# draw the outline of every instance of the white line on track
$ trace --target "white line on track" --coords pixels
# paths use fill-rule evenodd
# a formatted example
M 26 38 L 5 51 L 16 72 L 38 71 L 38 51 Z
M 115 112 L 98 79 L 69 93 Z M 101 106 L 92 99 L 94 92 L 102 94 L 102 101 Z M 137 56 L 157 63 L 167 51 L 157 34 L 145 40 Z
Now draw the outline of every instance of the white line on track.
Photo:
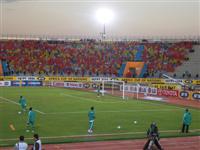
M 10 99 L 2 97 L 0 97 L 0 99 L 1 99 L 5 101 L 9 102 L 16 105 L 20 105 L 20 104 Z M 35 111 L 39 113 L 44 115 L 45 113 L 36 109 L 34 109 Z
M 99 113 L 120 113 L 135 112 L 157 112 L 172 111 L 176 111 L 180 109 L 147 109 L 145 110 L 101 110 L 96 112 Z M 75 114 L 88 113 L 88 111 L 74 111 L 70 112 L 57 112 L 45 113 L 45 115 L 56 114 L 54 115 L 59 114 Z
M 89 134 L 81 135 L 77 135 L 61 136 L 55 136 L 43 137 L 39 137 L 42 139 L 52 139 L 67 138 L 81 138 L 90 136 L 90 137 L 92 136 L 97 137 L 112 136 L 128 135 L 146 134 L 146 132 L 128 132 L 124 133 L 117 133 L 101 134 L 97 134 L 87 135 Z M 178 133 L 181 131 L 179 130 L 165 130 L 161 131 L 158 132 L 162 133 Z M 16 138 L 13 138 L 9 139 L 0 139 L 0 141 L 14 141 L 18 139 Z M 200 132 L 200 129 L 194 129 L 190 130 L 190 133 L 199 132 Z M 28 139 L 30 140 L 31 139 L 32 141 L 32 138 L 26 138 L 28 141 Z

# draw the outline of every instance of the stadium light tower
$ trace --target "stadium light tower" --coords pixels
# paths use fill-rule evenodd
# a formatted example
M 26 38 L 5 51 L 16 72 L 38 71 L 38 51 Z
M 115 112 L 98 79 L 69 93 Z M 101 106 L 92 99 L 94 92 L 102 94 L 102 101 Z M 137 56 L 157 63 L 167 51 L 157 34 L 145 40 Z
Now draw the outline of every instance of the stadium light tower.
M 96 13 L 96 16 L 99 23 L 103 24 L 103 32 L 99 33 L 102 35 L 102 39 L 105 39 L 106 35 L 106 24 L 109 24 L 112 20 L 114 16 L 113 11 L 109 9 L 105 8 L 100 8 L 102 9 L 98 9 Z

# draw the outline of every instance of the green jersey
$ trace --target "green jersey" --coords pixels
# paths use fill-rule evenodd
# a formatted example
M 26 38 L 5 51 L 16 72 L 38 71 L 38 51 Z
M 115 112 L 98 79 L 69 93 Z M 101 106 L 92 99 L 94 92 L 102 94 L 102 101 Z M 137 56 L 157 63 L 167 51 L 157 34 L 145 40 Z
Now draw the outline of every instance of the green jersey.
M 89 120 L 90 121 L 95 119 L 95 112 L 91 110 L 91 112 L 90 110 L 88 114 Z
M 30 122 L 34 122 L 35 120 L 35 112 L 31 110 L 30 112 L 29 110 L 28 117 L 28 121 Z
M 23 96 L 21 99 L 20 97 L 19 104 L 23 107 L 27 106 L 26 105 L 26 100 Z
M 191 112 L 185 112 L 183 116 L 183 123 L 187 125 L 190 125 L 191 123 L 192 117 L 190 113 Z

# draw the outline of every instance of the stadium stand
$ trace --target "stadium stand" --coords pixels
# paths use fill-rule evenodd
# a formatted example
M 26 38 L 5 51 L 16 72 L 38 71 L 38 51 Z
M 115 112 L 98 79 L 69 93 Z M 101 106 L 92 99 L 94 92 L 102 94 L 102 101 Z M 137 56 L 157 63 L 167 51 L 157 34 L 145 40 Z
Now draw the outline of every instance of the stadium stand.
M 183 64 L 175 69 L 176 74 L 176 78 L 199 78 L 200 72 L 200 60 L 199 62 L 200 56 L 200 46 L 198 45 L 194 45 L 192 49 L 190 51 L 188 55 L 188 59 L 190 60 L 183 62 Z
M 0 76 L 4 75 L 3 74 L 3 70 L 1 60 L 0 61 Z
M 0 59 L 2 62 L 2 68 L 5 75 L 56 75 L 79 76 L 117 76 L 123 63 L 130 61 L 144 61 L 147 67 L 147 71 L 144 76 L 147 77 L 153 77 L 160 74 L 158 73 L 174 72 L 177 67 L 183 64 L 184 61 L 187 61 L 189 52 L 193 46 L 192 42 L 177 42 L 173 43 L 163 42 L 152 42 L 144 41 L 146 42 L 127 41 L 113 42 L 115 41 L 104 42 L 92 40 L 68 41 L 53 41 L 31 40 L 1 40 L 0 43 L 1 47 L 0 54 Z M 129 75 L 131 78 L 132 76 L 130 73 Z

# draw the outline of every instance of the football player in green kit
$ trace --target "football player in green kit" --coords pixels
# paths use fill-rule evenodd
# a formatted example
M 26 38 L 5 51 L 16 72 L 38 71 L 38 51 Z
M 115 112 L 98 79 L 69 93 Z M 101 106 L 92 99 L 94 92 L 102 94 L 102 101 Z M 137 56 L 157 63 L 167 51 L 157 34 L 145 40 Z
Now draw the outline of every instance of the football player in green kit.
M 21 107 L 23 113 L 23 111 L 26 111 L 26 105 L 27 107 L 26 100 L 23 96 L 20 96 L 19 103 Z M 20 114 L 20 113 L 19 112 L 19 114 Z
M 34 131 L 35 117 L 35 113 L 32 109 L 32 107 L 30 107 L 29 110 L 28 115 L 27 128 L 26 132 L 27 132 L 31 131 L 28 129 L 31 129 L 33 133 Z
M 88 111 L 89 125 L 88 133 L 91 134 L 93 133 L 94 122 L 95 118 L 95 114 L 94 107 L 91 107 L 89 113 Z

